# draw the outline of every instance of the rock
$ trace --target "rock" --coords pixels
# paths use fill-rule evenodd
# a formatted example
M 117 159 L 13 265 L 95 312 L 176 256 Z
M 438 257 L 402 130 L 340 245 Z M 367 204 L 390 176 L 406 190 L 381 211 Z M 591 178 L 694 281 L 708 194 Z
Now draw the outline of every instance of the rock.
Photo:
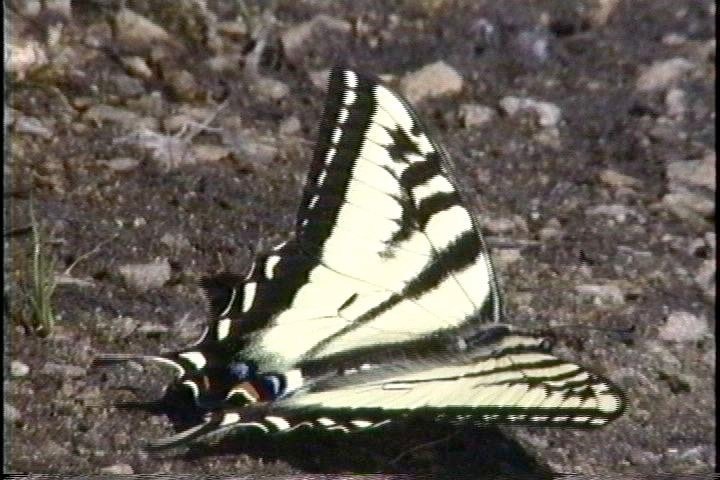
M 642 92 L 648 92 L 666 89 L 674 85 L 688 72 L 694 68 L 694 64 L 685 58 L 678 57 L 667 60 L 659 61 L 654 63 L 643 72 L 636 81 L 636 89 Z
M 48 457 L 53 458 L 67 458 L 71 453 L 67 448 L 61 445 L 54 441 L 50 440 L 49 442 L 43 444 L 43 454 Z
M 113 75 L 109 79 L 110 82 L 115 88 L 116 93 L 122 97 L 135 97 L 145 93 L 145 88 L 141 80 L 122 73 Z
M 686 186 L 695 187 L 706 187 L 713 191 L 716 191 L 716 155 L 714 151 L 699 160 L 678 161 L 668 164 L 666 168 L 666 173 L 669 183 L 669 190 L 676 190 L 680 187 Z
M 224 131 L 226 135 L 232 135 L 236 132 L 241 131 L 243 127 L 242 117 L 238 115 L 226 115 L 218 120 L 219 127 Z
M 672 32 L 667 34 L 662 37 L 661 41 L 664 45 L 671 46 L 678 46 L 683 44 L 687 42 L 687 37 L 681 34 L 674 32 Z
M 170 329 L 168 327 L 161 324 L 153 323 L 144 323 L 136 330 L 140 333 L 147 335 L 154 335 L 167 333 Z
M 612 14 L 615 12 L 616 8 L 620 2 L 620 0 L 599 0 L 592 3 L 588 12 L 588 19 L 591 24 L 596 27 L 601 27 L 605 25 Z
M 153 73 L 149 66 L 144 58 L 137 56 L 129 56 L 121 59 L 122 63 L 125 68 L 130 74 L 141 78 L 145 80 L 149 80 L 153 77 Z
M 226 36 L 234 40 L 240 40 L 248 35 L 248 27 L 244 21 L 233 20 L 235 21 L 226 21 L 218 22 L 217 26 L 217 30 L 219 34 Z
M 85 377 L 87 373 L 86 369 L 75 365 L 59 364 L 51 362 L 46 362 L 40 372 L 47 375 L 69 378 L 76 378 Z
M 672 88 L 666 93 L 665 104 L 667 109 L 667 113 L 671 118 L 680 119 L 684 116 L 687 109 L 687 99 L 684 90 L 677 88 Z
M 166 102 L 163 98 L 163 95 L 158 91 L 154 91 L 150 93 L 143 95 L 138 98 L 130 98 L 125 100 L 125 105 L 130 109 L 152 118 L 153 124 L 157 124 L 157 117 L 162 117 L 164 113 L 164 106 Z M 152 123 L 148 122 L 149 126 Z
M 278 80 L 268 77 L 260 77 L 253 82 L 252 91 L 263 97 L 276 101 L 288 96 L 290 92 L 290 88 L 284 83 Z
M 321 14 L 308 21 L 301 23 L 286 30 L 281 36 L 281 41 L 285 56 L 292 62 L 296 62 L 301 60 L 305 57 L 308 45 L 313 37 L 317 35 L 320 41 L 324 41 L 323 35 L 331 35 L 335 38 L 340 34 L 345 34 L 350 33 L 352 29 L 352 25 L 348 22 L 344 20 L 323 14 Z
M 12 360 L 10 366 L 10 373 L 11 377 L 16 378 L 20 378 L 25 376 L 29 373 L 30 369 L 27 365 L 22 362 L 16 360 Z
M 249 140 L 243 144 L 243 150 L 247 156 L 251 158 L 253 162 L 261 164 L 266 164 L 274 159 L 278 153 L 277 147 L 271 144 L 261 141 L 255 141 Z
M 325 90 L 327 89 L 330 72 L 330 69 L 324 69 L 320 70 L 308 72 L 308 75 L 312 84 L 317 88 L 321 90 Z
M 538 118 L 538 124 L 543 127 L 551 127 L 556 125 L 560 120 L 562 114 L 560 108 L 556 105 L 548 102 L 538 101 L 532 98 L 526 97 L 521 97 L 507 96 L 500 100 L 500 108 L 511 117 L 520 112 L 527 111 L 534 112 Z
M 663 456 L 662 454 L 657 454 L 650 451 L 632 451 L 629 456 L 629 460 L 632 465 L 641 466 L 655 466 L 659 464 Z
M 124 265 L 119 268 L 120 273 L 128 286 L 139 291 L 145 291 L 156 288 L 162 287 L 170 278 L 171 272 L 171 268 L 167 259 L 162 259 L 155 262 L 143 264 L 130 264 Z
M 697 194 L 689 192 L 676 192 L 666 194 L 662 200 L 663 205 L 671 212 L 683 220 L 695 221 L 697 216 L 704 218 L 710 218 L 714 215 L 715 209 L 715 203 L 713 199 Z
M 587 216 L 599 215 L 612 216 L 617 222 L 622 223 L 626 221 L 628 217 L 632 216 L 636 218 L 640 218 L 640 215 L 633 209 L 621 204 L 611 204 L 607 205 L 600 205 L 588 208 L 584 211 Z
M 633 177 L 623 174 L 611 169 L 607 169 L 600 172 L 599 177 L 600 181 L 608 186 L 615 188 L 634 188 L 639 187 L 643 184 L 639 180 Z
M 182 69 L 180 70 L 172 70 L 166 73 L 167 81 L 172 91 L 180 100 L 187 101 L 192 101 L 199 97 L 202 93 L 194 76 L 187 70 Z
M 496 115 L 495 109 L 479 104 L 462 104 L 459 109 L 459 115 L 461 120 L 466 128 L 478 127 L 488 123 L 494 119 Z
M 170 36 L 166 30 L 149 19 L 126 8 L 121 8 L 115 16 L 114 20 L 115 26 L 115 40 L 120 43 L 128 47 L 143 48 L 147 48 L 152 47 L 155 42 L 170 42 Z
M 707 320 L 703 318 L 699 318 L 691 313 L 683 311 L 674 311 L 669 314 L 664 325 L 659 330 L 659 338 L 663 340 L 677 342 L 694 342 L 700 340 L 709 334 L 709 330 Z
M 177 234 L 165 233 L 160 239 L 160 243 L 161 243 L 172 249 L 181 250 L 186 249 L 191 247 L 191 243 L 185 236 L 181 234 Z
M 220 74 L 225 73 L 236 72 L 244 57 L 239 53 L 230 53 L 228 54 L 218 54 L 206 60 L 206 63 L 209 69 L 214 72 Z
M 47 53 L 41 44 L 33 40 L 21 43 L 12 42 L 6 52 L 6 70 L 15 75 L 18 80 L 24 80 L 27 74 L 47 65 L 48 61 Z
M 524 217 L 520 215 L 513 215 L 512 220 L 516 228 L 516 231 L 518 231 L 526 234 L 529 233 L 529 227 L 528 223 Z
M 4 123 L 6 127 L 12 128 L 17 118 L 19 118 L 21 115 L 20 111 L 10 107 L 6 107 L 4 113 Z M 9 168 L 6 165 L 5 168 Z
M 529 66 L 545 63 L 550 57 L 550 39 L 552 38 L 547 28 L 541 27 L 524 30 L 513 36 L 510 45 L 513 50 L 512 54 L 513 58 L 519 58 L 525 64 Z
M 551 446 L 549 439 L 538 432 L 534 432 L 530 430 L 520 431 L 519 429 L 515 432 L 514 438 L 518 438 L 525 444 L 530 445 L 538 450 L 544 450 L 552 447 Z
M 698 50 L 698 55 L 701 59 L 709 61 L 714 63 L 716 56 L 716 38 L 711 38 L 713 39 L 708 40 L 702 44 Z
M 541 129 L 532 136 L 533 140 L 539 144 L 558 150 L 561 148 L 562 144 L 561 145 L 560 132 L 557 127 L 547 127 Z
M 19 410 L 11 404 L 4 402 L 4 418 L 5 422 L 18 422 L 21 418 L 21 414 Z
M 703 446 L 699 445 L 694 447 L 680 451 L 677 455 L 678 459 L 692 464 L 707 464 L 708 460 L 711 456 L 715 446 Z
M 596 304 L 605 304 L 621 305 L 625 303 L 623 292 L 617 285 L 596 285 L 586 284 L 576 286 L 575 291 L 582 296 L 593 297 Z
M 40 0 L 26 0 L 22 2 L 17 2 L 14 6 L 17 10 L 20 13 L 24 16 L 30 17 L 34 17 L 38 15 L 41 11 L 41 7 Z
M 680 371 L 682 368 L 682 363 L 673 350 L 671 350 L 665 342 L 653 339 L 645 339 L 643 342 L 644 351 L 652 355 L 657 365 L 658 370 L 666 373 L 672 373 Z
M 297 135 L 300 131 L 302 126 L 299 118 L 295 116 L 292 116 L 285 119 L 281 122 L 278 130 L 280 135 L 287 136 Z
M 463 80 L 460 74 L 455 69 L 444 62 L 440 61 L 435 63 L 427 65 L 416 71 L 404 75 L 400 82 L 400 89 L 404 96 L 412 103 L 417 103 L 426 98 L 430 98 L 459 93 L 463 85 Z
M 57 15 L 60 15 L 66 19 L 70 19 L 72 17 L 71 4 L 71 0 L 45 0 L 45 9 Z
M 233 152 L 228 148 L 220 145 L 202 144 L 195 144 L 191 146 L 192 154 L 198 163 L 213 163 L 231 156 Z
M 676 144 L 687 139 L 687 132 L 679 128 L 678 127 L 677 121 L 673 120 L 666 116 L 662 115 L 657 118 L 655 125 L 648 131 L 649 138 L 660 143 Z
M 714 232 L 706 232 L 705 235 L 705 241 L 707 245 L 711 251 L 713 256 L 715 255 L 716 249 L 716 233 Z
M 479 54 L 488 50 L 497 49 L 502 45 L 501 30 L 497 23 L 490 19 L 485 17 L 481 17 L 472 21 L 468 29 L 468 40 L 474 44 L 474 50 Z
M 120 157 L 112 159 L 103 162 L 109 169 L 113 171 L 122 173 L 131 171 L 135 169 L 140 165 L 140 161 L 134 158 L 128 157 Z
M 53 137 L 53 131 L 36 118 L 22 115 L 17 117 L 14 122 L 14 128 L 16 133 L 27 134 L 40 137 L 47 140 Z
M 482 223 L 483 227 L 490 233 L 495 235 L 509 232 L 514 231 L 516 226 L 514 220 L 507 218 L 487 218 Z
M 694 279 L 696 283 L 702 290 L 706 298 L 713 302 L 715 301 L 716 293 L 716 259 L 713 258 L 703 261 L 696 274 Z
M 166 132 L 175 134 L 182 131 L 187 131 L 188 127 L 194 123 L 201 123 L 202 120 L 186 113 L 177 113 L 179 114 L 172 115 L 163 119 L 162 124 Z
M 706 366 L 713 368 L 713 372 L 714 371 L 716 364 L 716 349 L 713 347 L 703 354 L 702 359 Z
M 134 470 L 133 470 L 132 466 L 122 463 L 117 464 L 100 469 L 100 472 L 104 474 L 117 475 L 130 475 L 134 474 Z
M 92 23 L 84 27 L 83 36 L 84 34 L 83 43 L 92 49 L 98 49 L 110 44 L 114 41 L 113 39 L 112 26 L 106 21 L 97 21 L 99 22 Z
M 545 225 L 544 227 L 539 230 L 538 235 L 541 240 L 547 240 L 555 238 L 559 238 L 563 236 L 562 226 L 559 221 L 555 218 L 551 218 Z
M 504 267 L 509 265 L 521 259 L 522 257 L 520 248 L 500 248 L 502 249 L 497 249 L 493 252 L 495 255 L 495 259 L 497 259 L 499 266 Z
M 707 252 L 708 246 L 704 238 L 700 237 L 691 240 L 688 245 L 687 253 L 692 256 L 700 257 L 704 257 L 704 252 Z

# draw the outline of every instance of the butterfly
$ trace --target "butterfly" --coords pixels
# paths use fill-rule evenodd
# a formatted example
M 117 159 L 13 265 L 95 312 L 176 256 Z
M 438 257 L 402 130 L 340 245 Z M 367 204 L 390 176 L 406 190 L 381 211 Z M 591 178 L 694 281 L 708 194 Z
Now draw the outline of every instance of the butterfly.
M 177 377 L 170 386 L 187 390 L 204 417 L 197 425 L 149 445 L 160 449 L 209 440 L 248 428 L 270 433 L 311 427 L 345 432 L 373 428 L 417 414 L 441 421 L 569 427 L 601 427 L 621 415 L 625 407 L 624 395 L 614 384 L 576 364 L 553 355 L 551 338 L 507 324 L 497 275 L 474 214 L 459 192 L 448 155 L 427 133 L 409 103 L 377 80 L 340 65 L 330 72 L 327 98 L 318 138 L 291 239 L 258 256 L 245 277 L 225 273 L 206 278 L 200 282 L 209 305 L 209 325 L 199 341 L 190 347 L 158 355 L 108 354 L 97 357 L 101 363 L 134 360 L 160 362 L 174 367 Z

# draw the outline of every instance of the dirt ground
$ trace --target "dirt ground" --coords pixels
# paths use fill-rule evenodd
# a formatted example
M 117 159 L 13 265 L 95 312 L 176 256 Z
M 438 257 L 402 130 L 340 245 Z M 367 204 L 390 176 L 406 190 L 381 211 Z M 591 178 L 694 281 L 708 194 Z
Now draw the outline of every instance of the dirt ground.
M 256 474 L 336 473 L 547 474 L 551 472 L 609 474 L 708 473 L 715 469 L 715 92 L 715 5 L 710 0 L 492 2 L 443 0 L 339 2 L 125 1 L 99 1 L 5 2 L 9 48 L 4 208 L 6 369 L 5 385 L 6 472 L 82 474 L 113 473 Z M 137 398 L 124 386 L 142 384 L 141 396 L 159 392 L 168 372 L 137 368 L 91 370 L 92 357 L 101 352 L 159 352 L 191 343 L 201 332 L 206 318 L 196 279 L 223 270 L 244 273 L 255 255 L 284 239 L 292 226 L 324 98 L 322 73 L 337 61 L 386 78 L 396 88 L 426 65 L 442 61 L 463 79 L 459 90 L 414 101 L 419 114 L 449 151 L 468 198 L 475 203 L 498 262 L 511 323 L 558 330 L 560 354 L 609 377 L 627 392 L 628 413 L 597 431 L 460 427 L 417 421 L 352 436 L 301 433 L 278 437 L 244 435 L 218 446 L 165 455 L 145 454 L 142 443 L 173 433 L 165 416 L 112 407 L 112 402 Z M 47 234 L 43 249 L 55 260 L 54 327 L 46 338 L 33 333 L 27 293 L 32 291 L 30 201 L 38 224 Z

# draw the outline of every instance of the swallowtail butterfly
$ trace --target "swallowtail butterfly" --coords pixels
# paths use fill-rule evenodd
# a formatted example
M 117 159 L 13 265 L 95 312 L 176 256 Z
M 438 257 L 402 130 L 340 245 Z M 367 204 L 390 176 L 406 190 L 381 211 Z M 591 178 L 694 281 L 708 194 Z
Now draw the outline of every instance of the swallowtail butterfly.
M 552 354 L 548 338 L 504 323 L 504 309 L 495 271 L 472 210 L 461 200 L 446 152 L 428 136 L 409 103 L 377 81 L 347 68 L 335 67 L 329 76 L 329 91 L 319 135 L 292 238 L 257 258 L 245 278 L 225 273 L 202 281 L 210 312 L 209 326 L 197 344 L 179 351 L 157 355 L 111 354 L 98 357 L 101 362 L 136 360 L 161 362 L 175 367 L 178 376 L 172 386 L 188 389 L 205 421 L 150 446 L 162 448 L 211 439 L 246 428 L 281 433 L 304 427 L 343 431 L 374 428 L 410 415 L 427 415 L 440 421 L 573 427 L 600 427 L 621 415 L 625 405 L 620 391 L 607 380 Z

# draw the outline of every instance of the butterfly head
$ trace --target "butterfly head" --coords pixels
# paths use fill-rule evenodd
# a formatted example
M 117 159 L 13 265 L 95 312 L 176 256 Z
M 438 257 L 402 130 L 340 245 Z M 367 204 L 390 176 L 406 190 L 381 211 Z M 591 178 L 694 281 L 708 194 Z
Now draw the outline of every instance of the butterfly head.
M 197 406 L 207 410 L 228 406 L 240 407 L 256 403 L 270 402 L 295 390 L 302 382 L 302 376 L 297 372 L 292 371 L 281 374 L 277 373 L 260 373 L 257 364 L 251 361 L 236 360 L 229 363 L 225 368 L 207 369 L 197 374 L 194 378 L 187 378 L 180 382 L 191 390 Z

